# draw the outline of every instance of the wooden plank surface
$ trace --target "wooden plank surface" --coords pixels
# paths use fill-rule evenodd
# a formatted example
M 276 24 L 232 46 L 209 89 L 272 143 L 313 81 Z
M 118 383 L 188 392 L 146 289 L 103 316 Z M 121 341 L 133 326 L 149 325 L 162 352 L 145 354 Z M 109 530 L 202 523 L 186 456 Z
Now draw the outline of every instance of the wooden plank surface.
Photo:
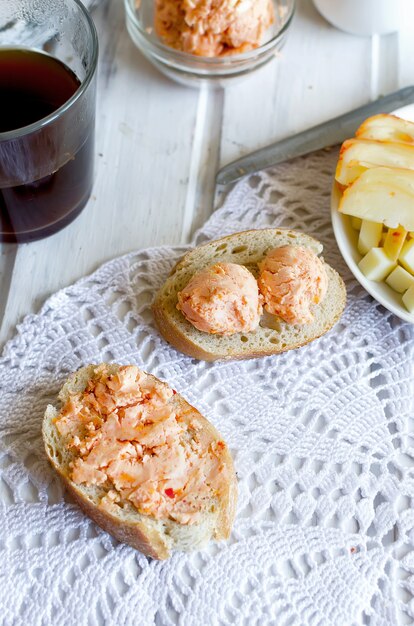
M 37 311 L 47 296 L 93 270 L 106 260 L 140 247 L 188 241 L 192 234 L 210 215 L 214 202 L 214 175 L 219 166 L 265 144 L 313 125 L 357 106 L 400 85 L 413 83 L 413 38 L 408 33 L 378 38 L 359 38 L 337 31 L 319 16 L 310 0 L 298 0 L 298 9 L 287 43 L 279 58 L 244 81 L 229 87 L 226 91 L 203 89 L 199 92 L 176 85 L 159 74 L 139 53 L 130 40 L 125 29 L 122 3 L 102 0 L 93 13 L 100 39 L 99 92 L 97 120 L 96 179 L 92 198 L 82 215 L 62 232 L 46 240 L 26 245 L 0 247 L 0 346 L 13 334 L 16 324 L 28 313 Z
M 371 38 L 359 38 L 339 31 L 328 24 L 318 13 L 310 0 L 303 0 L 298 3 L 297 11 L 288 40 L 278 59 L 245 82 L 226 92 L 223 119 L 221 158 L 222 165 L 264 145 L 300 131 L 361 105 L 370 99 L 371 60 L 370 55 Z

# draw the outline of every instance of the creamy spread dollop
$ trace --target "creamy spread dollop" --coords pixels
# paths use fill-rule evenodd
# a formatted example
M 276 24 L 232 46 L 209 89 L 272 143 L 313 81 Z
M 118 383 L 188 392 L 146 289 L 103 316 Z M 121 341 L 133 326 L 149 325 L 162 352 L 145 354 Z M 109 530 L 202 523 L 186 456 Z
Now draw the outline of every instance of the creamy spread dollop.
M 250 332 L 258 327 L 262 310 L 261 298 L 256 280 L 246 267 L 232 263 L 218 263 L 196 273 L 182 291 L 177 294 L 178 302 L 177 307 L 191 324 L 201 331 L 208 333 L 223 335 L 229 335 L 241 332 Z
M 105 364 L 96 367 L 84 391 L 70 395 L 54 422 L 60 435 L 66 439 L 67 448 L 76 453 L 76 458 L 71 464 L 71 480 L 78 485 L 101 485 L 107 490 L 99 505 L 110 512 L 125 504 L 133 505 L 138 512 L 159 519 L 170 518 L 182 524 L 193 524 L 198 522 L 203 511 L 212 506 L 226 483 L 227 466 L 223 461 L 223 450 L 227 447 L 223 441 L 217 441 L 211 433 L 205 429 L 195 413 L 189 423 L 177 410 L 173 400 L 175 392 L 164 383 L 152 378 L 135 366 L 121 366 L 116 373 L 110 374 Z
M 326 294 L 328 283 L 328 277 L 323 263 L 311 249 L 298 246 L 289 245 L 270 250 L 264 259 L 259 265 L 260 274 L 258 280 L 259 287 L 264 299 L 264 307 L 269 313 L 277 315 L 290 324 L 307 324 L 313 321 L 311 306 L 322 301 Z
M 272 0 L 155 0 L 155 28 L 157 33 L 166 44 L 176 49 L 200 56 L 209 57 L 222 56 L 226 54 L 244 52 L 259 46 L 266 30 L 275 21 Z

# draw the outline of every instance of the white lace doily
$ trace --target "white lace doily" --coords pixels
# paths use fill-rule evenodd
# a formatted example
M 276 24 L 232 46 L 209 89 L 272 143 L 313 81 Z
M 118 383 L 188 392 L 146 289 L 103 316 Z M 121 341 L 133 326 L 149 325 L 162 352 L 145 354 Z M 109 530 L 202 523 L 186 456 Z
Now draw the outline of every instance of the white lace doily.
M 294 227 L 316 235 L 325 245 L 325 258 L 347 279 L 348 303 L 344 317 L 329 334 L 297 351 L 252 361 L 209 364 L 186 358 L 167 345 L 154 328 L 150 310 L 151 298 L 185 248 L 152 248 L 112 260 L 90 276 L 50 297 L 38 315 L 27 317 L 5 349 L 0 368 L 0 626 L 86 625 L 107 624 L 117 626 L 178 625 L 357 625 L 388 626 L 414 622 L 414 492 L 412 423 L 414 330 L 375 303 L 351 277 L 335 246 L 329 218 L 329 192 L 336 154 L 322 152 L 253 177 L 238 185 L 195 238 L 196 243 L 237 230 L 272 225 Z M 239 480 L 238 512 L 231 539 L 191 555 L 176 554 L 167 562 L 152 561 L 101 531 L 65 498 L 62 487 L 48 465 L 41 443 L 41 420 L 46 403 L 53 400 L 66 375 L 85 364 L 104 360 L 136 364 L 168 381 L 217 426 L 231 447 Z

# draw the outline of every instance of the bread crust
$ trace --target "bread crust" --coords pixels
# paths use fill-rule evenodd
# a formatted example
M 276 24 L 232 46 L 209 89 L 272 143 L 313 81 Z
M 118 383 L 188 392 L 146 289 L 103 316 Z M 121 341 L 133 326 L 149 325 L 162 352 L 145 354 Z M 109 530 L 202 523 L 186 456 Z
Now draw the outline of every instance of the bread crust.
M 149 516 L 140 515 L 140 520 L 132 522 L 120 518 L 106 510 L 99 507 L 83 492 L 82 488 L 71 481 L 65 468 L 53 458 L 53 446 L 48 435 L 48 429 L 50 425 L 50 405 L 45 414 L 43 424 L 43 438 L 46 454 L 50 463 L 60 477 L 66 488 L 76 503 L 94 522 L 121 542 L 127 543 L 147 556 L 161 561 L 171 556 L 172 544 L 172 539 L 164 534 L 147 521 L 153 519 Z M 235 515 L 237 502 L 237 481 L 232 458 L 227 445 L 222 452 L 221 459 L 228 469 L 229 480 L 218 504 L 219 511 L 213 534 L 209 539 L 227 539 L 230 535 Z M 183 419 L 190 421 L 195 417 L 202 424 L 202 428 L 208 431 L 215 440 L 223 440 L 214 426 L 180 395 L 176 393 L 173 397 L 174 408 L 178 411 Z M 71 376 L 63 386 L 58 397 L 63 403 L 74 389 L 81 390 L 83 385 L 78 382 L 89 378 L 96 365 L 91 365 L 83 368 Z M 170 525 L 185 526 L 170 520 Z M 114 371 L 120 366 L 108 365 Z M 156 377 L 149 375 L 153 379 L 159 381 Z M 57 413 L 59 408 L 52 407 Z M 193 527 L 187 526 L 190 532 Z
M 99 508 L 84 495 L 53 460 L 49 455 L 46 446 L 46 451 L 50 462 L 59 475 L 67 490 L 70 494 L 75 502 L 87 516 L 91 518 L 95 523 L 122 543 L 126 543 L 138 550 L 147 556 L 157 560 L 162 560 L 166 559 L 171 555 L 168 547 L 159 534 L 143 522 L 132 523 L 119 519 L 105 510 Z
M 192 341 L 186 333 L 176 325 L 168 312 L 163 296 L 164 285 L 157 295 L 153 303 L 152 308 L 154 319 L 159 330 L 164 339 L 182 353 L 199 360 L 212 361 L 242 360 L 273 355 L 301 347 L 320 337 L 332 328 L 340 318 L 346 303 L 346 290 L 344 282 L 336 271 L 323 260 L 328 273 L 337 277 L 340 287 L 340 299 L 337 314 L 333 316 L 320 332 L 306 340 L 293 343 L 283 348 L 275 347 L 271 349 L 224 355 L 206 350 Z M 241 235 L 249 237 L 252 233 L 256 234 L 258 230 L 249 230 L 224 237 L 213 242 L 209 242 L 189 251 L 175 265 L 168 276 L 173 277 L 175 273 L 180 271 L 189 261 L 189 256 L 212 244 L 223 244 Z M 268 231 L 273 231 L 276 236 L 281 233 L 285 234 L 303 235 L 289 229 L 261 229 Z M 317 240 L 307 235 L 306 238 L 313 241 L 316 248 L 321 246 Z M 221 337 L 216 336 L 218 343 Z M 214 262 L 220 262 L 216 258 Z
M 342 291 L 343 304 L 341 304 L 341 310 L 322 331 L 310 339 L 294 344 L 282 349 L 277 349 L 257 351 L 253 351 L 248 354 L 239 354 L 224 356 L 209 352 L 204 350 L 189 339 L 179 328 L 175 327 L 163 310 L 158 301 L 154 303 L 152 309 L 155 321 L 160 332 L 167 342 L 184 354 L 193 358 L 210 362 L 218 361 L 243 360 L 257 358 L 279 354 L 293 349 L 297 349 L 308 344 L 322 336 L 332 328 L 340 319 L 346 303 L 346 290 L 343 284 Z

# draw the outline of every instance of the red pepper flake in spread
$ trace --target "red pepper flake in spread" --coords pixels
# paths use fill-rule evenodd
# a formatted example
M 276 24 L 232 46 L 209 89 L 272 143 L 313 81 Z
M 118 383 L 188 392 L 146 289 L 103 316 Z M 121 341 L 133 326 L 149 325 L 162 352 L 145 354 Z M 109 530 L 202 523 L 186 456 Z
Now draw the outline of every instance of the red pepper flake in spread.
M 173 395 L 176 395 L 177 393 L 178 392 L 174 389 L 171 391 L 173 391 Z
M 172 488 L 169 488 L 165 489 L 165 495 L 170 498 L 174 498 L 175 496 L 174 490 Z
M 225 443 L 222 441 L 218 441 L 217 444 L 216 443 L 218 449 L 223 450 L 225 447 Z

